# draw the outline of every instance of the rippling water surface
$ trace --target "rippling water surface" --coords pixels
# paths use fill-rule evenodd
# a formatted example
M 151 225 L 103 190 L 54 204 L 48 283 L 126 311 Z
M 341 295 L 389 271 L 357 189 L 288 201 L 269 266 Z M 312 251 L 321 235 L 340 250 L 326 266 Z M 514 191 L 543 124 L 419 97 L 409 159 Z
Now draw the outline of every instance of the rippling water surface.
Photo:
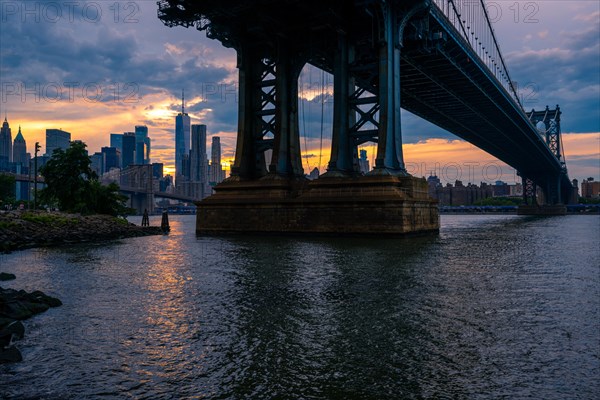
M 167 236 L 144 237 L 101 244 L 31 250 L 0 256 L 0 271 L 15 273 L 18 280 L 2 283 L 3 287 L 44 291 L 63 300 L 64 305 L 26 321 L 26 338 L 18 343 L 25 361 L 11 365 L 0 365 L 0 397 L 10 399 L 72 399 L 321 398 L 408 399 L 431 398 L 484 399 L 597 399 L 600 392 L 600 216 L 571 216 L 540 219 L 514 216 L 443 216 L 440 236 L 394 239 L 275 237 L 195 237 L 193 216 L 171 216 L 172 233 Z

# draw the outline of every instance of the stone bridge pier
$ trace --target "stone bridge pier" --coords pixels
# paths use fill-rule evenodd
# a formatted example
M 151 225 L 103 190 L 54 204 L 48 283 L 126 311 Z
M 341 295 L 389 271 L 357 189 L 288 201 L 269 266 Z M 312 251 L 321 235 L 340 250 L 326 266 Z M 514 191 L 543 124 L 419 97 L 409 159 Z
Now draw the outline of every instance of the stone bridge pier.
M 238 56 L 239 80 L 239 111 L 236 153 L 230 178 L 216 187 L 214 195 L 197 203 L 197 233 L 243 232 L 357 234 L 400 234 L 438 231 L 439 227 L 438 203 L 429 197 L 426 181 L 409 175 L 405 170 L 402 149 L 400 70 L 402 32 L 410 19 L 422 11 L 422 1 L 403 9 L 395 1 L 374 4 L 372 13 L 377 20 L 375 48 L 370 50 L 375 61 L 368 66 L 369 72 L 365 74 L 356 57 L 357 39 L 344 30 L 315 27 L 322 52 L 315 52 L 306 36 L 306 29 L 292 30 L 280 35 L 268 35 L 259 25 L 240 37 L 234 46 Z M 334 114 L 331 156 L 326 174 L 310 183 L 304 176 L 301 155 L 298 104 L 298 78 L 307 62 L 317 65 L 326 57 L 332 58 L 334 85 Z M 366 176 L 360 173 L 357 160 L 358 146 L 369 141 L 378 143 L 375 169 Z M 273 153 L 269 165 L 265 164 L 265 153 L 268 149 Z M 364 126 L 374 127 L 365 131 Z
M 154 206 L 155 202 L 154 199 L 154 195 L 150 193 L 132 193 L 128 194 L 129 199 L 128 202 L 128 206 L 136 210 L 136 215 L 143 215 L 145 210 L 147 210 L 149 214 L 153 214 L 155 210 L 154 211 Z
M 123 192 L 125 192 L 129 199 L 127 205 L 136 210 L 137 215 L 142 215 L 146 209 L 150 214 L 154 213 L 155 203 L 154 188 L 153 186 L 152 165 L 131 165 L 122 171 L 120 179 L 120 185 Z

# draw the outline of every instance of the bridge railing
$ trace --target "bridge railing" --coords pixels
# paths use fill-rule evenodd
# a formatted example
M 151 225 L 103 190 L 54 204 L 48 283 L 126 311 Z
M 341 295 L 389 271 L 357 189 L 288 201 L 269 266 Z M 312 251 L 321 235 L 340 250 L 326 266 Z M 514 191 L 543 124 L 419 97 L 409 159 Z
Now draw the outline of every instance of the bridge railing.
M 487 8 L 483 0 L 433 0 L 433 2 L 443 13 L 454 27 L 469 44 L 489 70 L 504 87 L 522 109 L 523 109 L 515 84 L 511 79 L 497 41 Z

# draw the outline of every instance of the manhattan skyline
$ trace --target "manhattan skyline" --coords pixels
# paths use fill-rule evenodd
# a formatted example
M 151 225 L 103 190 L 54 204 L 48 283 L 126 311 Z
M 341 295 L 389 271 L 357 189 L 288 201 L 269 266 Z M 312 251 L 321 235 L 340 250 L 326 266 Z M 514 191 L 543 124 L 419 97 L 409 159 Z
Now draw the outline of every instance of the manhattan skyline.
M 91 154 L 106 145 L 106 137 L 112 132 L 125 132 L 135 125 L 147 125 L 152 133 L 152 161 L 165 163 L 165 170 L 174 175 L 175 155 L 175 117 L 181 110 L 181 88 L 186 88 L 186 109 L 193 124 L 204 124 L 210 127 L 209 141 L 212 136 L 220 136 L 225 167 L 233 159 L 237 126 L 237 73 L 235 52 L 206 37 L 205 33 L 183 28 L 167 28 L 156 18 L 156 2 L 110 3 L 81 2 L 67 12 L 67 3 L 55 3 L 62 13 L 60 18 L 41 3 L 2 2 L 0 11 L 1 115 L 7 113 L 12 126 L 21 125 L 30 148 L 37 140 L 42 144 L 46 128 L 62 128 L 87 143 Z M 516 2 L 488 2 L 498 39 L 512 77 L 518 84 L 526 111 L 559 104 L 563 112 L 562 122 L 565 151 L 570 177 L 599 176 L 600 124 L 600 41 L 599 37 L 600 6 L 594 1 Z M 480 174 L 490 162 L 502 169 L 504 180 L 512 174 L 510 168 L 480 150 L 431 124 L 404 112 L 403 127 L 405 157 L 409 171 L 417 176 L 426 176 L 429 172 L 457 164 L 464 172 L 473 167 Z M 331 131 L 331 77 L 307 66 L 300 80 L 303 116 L 300 122 L 305 174 L 317 166 L 319 158 L 322 173 L 328 160 Z M 369 160 L 373 157 L 374 146 L 367 146 Z M 321 129 L 325 140 L 319 141 Z

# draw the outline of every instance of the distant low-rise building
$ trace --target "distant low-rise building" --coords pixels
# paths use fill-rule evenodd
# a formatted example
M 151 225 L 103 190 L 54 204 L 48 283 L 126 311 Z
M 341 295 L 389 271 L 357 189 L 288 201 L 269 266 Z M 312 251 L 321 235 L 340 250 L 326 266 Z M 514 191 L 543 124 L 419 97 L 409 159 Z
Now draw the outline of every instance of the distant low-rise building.
M 307 175 L 307 179 L 312 180 L 314 180 L 318 178 L 320 173 L 318 168 L 316 167 L 310 172 L 311 173 Z
M 508 185 L 509 189 L 509 196 L 512 197 L 519 197 L 523 195 L 523 187 L 521 183 L 517 183 L 513 185 Z
M 581 196 L 585 198 L 600 198 L 600 181 L 596 181 L 591 177 L 583 180 L 581 184 Z
M 506 197 L 510 195 L 510 188 L 508 184 L 502 181 L 496 181 L 494 185 L 492 187 L 493 197 Z
M 457 180 L 454 185 L 449 183 L 444 187 L 437 176 L 432 175 L 427 178 L 429 192 L 429 196 L 438 200 L 440 205 L 452 206 L 471 205 L 486 198 L 492 197 L 493 193 L 491 186 L 483 182 L 478 186 L 470 183 L 465 186 L 462 181 Z
M 361 173 L 366 174 L 370 171 L 370 167 L 368 158 L 367 157 L 367 151 L 361 148 L 360 152 L 360 156 L 358 160 L 359 164 L 359 168 Z

